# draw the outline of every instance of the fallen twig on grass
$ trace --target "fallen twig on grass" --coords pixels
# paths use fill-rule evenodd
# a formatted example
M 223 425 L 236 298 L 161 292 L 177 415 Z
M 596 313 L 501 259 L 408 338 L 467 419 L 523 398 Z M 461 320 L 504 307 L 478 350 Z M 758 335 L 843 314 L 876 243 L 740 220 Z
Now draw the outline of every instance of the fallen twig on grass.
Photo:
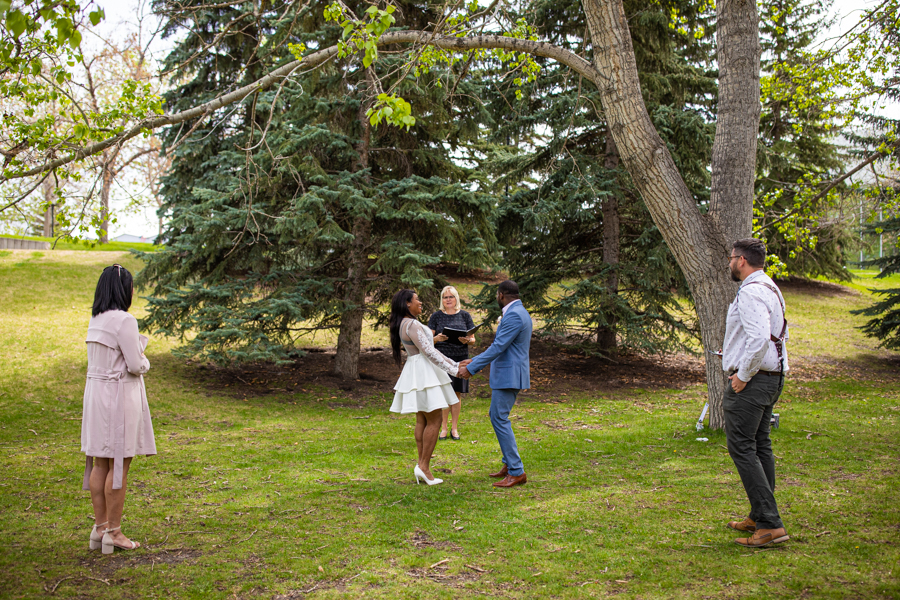
M 464 566 L 477 572 L 481 573 L 485 573 L 487 571 L 485 570 L 480 568 L 472 565 L 466 564 Z
M 241 540 L 238 542 L 236 543 L 242 543 L 247 541 L 251 539 L 255 534 L 258 530 L 254 530 L 246 539 Z
M 88 579 L 105 583 L 108 587 L 111 583 L 107 580 L 88 576 L 67 576 L 57 581 L 49 591 L 50 595 L 54 593 L 59 585 L 64 581 L 74 579 Z
M 449 562 L 450 561 L 449 557 L 444 559 L 433 564 L 428 568 L 433 569 L 442 564 Z
M 832 532 L 827 530 L 814 535 L 815 538 L 818 538 L 825 535 L 832 533 Z

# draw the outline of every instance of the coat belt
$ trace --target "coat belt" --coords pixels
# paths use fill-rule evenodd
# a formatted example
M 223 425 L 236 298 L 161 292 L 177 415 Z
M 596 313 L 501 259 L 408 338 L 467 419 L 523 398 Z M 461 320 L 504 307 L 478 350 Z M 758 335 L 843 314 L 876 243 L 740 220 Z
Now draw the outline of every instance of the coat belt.
M 111 438 L 113 442 L 114 461 L 113 472 L 113 482 L 112 489 L 122 489 L 125 436 L 124 385 L 127 381 L 141 381 L 141 376 L 122 371 L 88 371 L 87 376 L 89 380 L 101 381 L 116 384 L 115 416 L 110 422 Z M 89 481 L 93 465 L 93 457 L 87 455 L 83 480 L 83 490 L 90 490 Z

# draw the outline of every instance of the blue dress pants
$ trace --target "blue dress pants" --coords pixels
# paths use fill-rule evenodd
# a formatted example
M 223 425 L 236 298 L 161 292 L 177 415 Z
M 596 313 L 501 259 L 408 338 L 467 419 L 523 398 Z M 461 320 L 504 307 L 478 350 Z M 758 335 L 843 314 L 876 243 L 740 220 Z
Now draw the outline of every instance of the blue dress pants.
M 509 414 L 516 401 L 516 397 L 520 390 L 516 389 L 492 389 L 492 393 L 489 416 L 501 449 L 503 463 L 506 464 L 510 475 L 517 476 L 524 474 L 524 467 L 518 451 L 516 441 L 509 418 Z

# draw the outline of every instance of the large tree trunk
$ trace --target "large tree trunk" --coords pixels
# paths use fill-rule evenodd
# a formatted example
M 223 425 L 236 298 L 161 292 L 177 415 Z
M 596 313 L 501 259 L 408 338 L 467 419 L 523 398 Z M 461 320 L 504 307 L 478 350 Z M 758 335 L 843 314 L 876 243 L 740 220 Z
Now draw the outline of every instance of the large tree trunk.
M 613 194 L 605 195 L 602 202 L 603 236 L 603 254 L 602 259 L 605 266 L 611 268 L 606 284 L 610 298 L 609 308 L 614 307 L 614 301 L 618 291 L 618 273 L 620 242 L 620 223 L 618 207 L 618 198 Z M 607 323 L 598 327 L 597 340 L 600 349 L 609 355 L 615 354 L 617 350 L 617 320 L 615 314 L 610 309 L 606 315 Z M 604 168 L 610 171 L 617 169 L 619 164 L 619 158 L 613 138 L 607 132 Z
M 367 214 L 359 214 L 354 220 L 352 232 L 354 237 L 348 253 L 348 275 L 344 298 L 346 310 L 342 315 L 335 360 L 334 373 L 345 379 L 359 379 L 359 359 L 362 327 L 365 310 L 366 285 L 368 266 L 368 250 L 371 231 L 371 222 Z M 355 171 L 367 169 L 368 164 L 371 130 L 366 112 L 371 105 L 370 101 L 362 101 L 357 115 L 361 129 L 361 140 L 357 147 L 358 160 L 353 169 Z M 367 89 L 374 90 L 374 81 L 371 69 L 366 69 Z
M 365 215 L 355 218 L 353 229 L 354 238 L 349 253 L 348 277 L 344 299 L 345 306 L 349 308 L 342 314 L 333 373 L 346 380 L 359 380 L 359 359 L 361 340 L 361 333 L 365 309 L 366 282 L 368 265 L 368 241 L 371 230 L 371 222 Z
M 707 329 L 714 328 L 714 335 L 704 335 L 705 348 L 722 349 L 728 304 L 733 300 L 737 286 L 731 279 L 729 270 L 724 267 L 733 241 L 750 236 L 752 231 L 752 214 L 755 191 L 756 163 L 760 113 L 760 63 L 759 18 L 756 2 L 745 0 L 724 0 L 717 4 L 717 57 L 719 69 L 719 86 L 716 135 L 713 147 L 711 193 L 709 216 L 714 223 L 713 236 L 708 242 L 719 251 L 722 268 L 713 270 L 718 277 L 706 302 L 713 302 L 701 309 L 700 302 L 695 300 L 702 328 L 704 321 L 703 314 L 708 313 Z M 716 430 L 725 427 L 722 403 L 726 381 L 721 369 L 721 360 L 708 354 L 707 367 L 710 404 L 710 426 Z
M 759 125 L 759 54 L 758 19 L 755 3 L 747 0 L 722 0 L 717 5 L 720 78 L 718 123 L 712 158 L 712 199 L 708 213 L 703 215 L 681 177 L 671 156 L 651 121 L 642 98 L 631 39 L 622 3 L 618 1 L 583 0 L 594 49 L 594 63 L 601 75 L 597 80 L 605 115 L 623 163 L 630 173 L 650 212 L 686 277 L 695 303 L 705 350 L 718 350 L 722 348 L 726 312 L 735 290 L 727 269 L 727 256 L 731 241 L 750 234 L 755 166 L 756 137 Z M 720 359 L 707 360 L 707 376 L 711 427 L 722 428 L 724 421 L 721 403 L 725 381 Z

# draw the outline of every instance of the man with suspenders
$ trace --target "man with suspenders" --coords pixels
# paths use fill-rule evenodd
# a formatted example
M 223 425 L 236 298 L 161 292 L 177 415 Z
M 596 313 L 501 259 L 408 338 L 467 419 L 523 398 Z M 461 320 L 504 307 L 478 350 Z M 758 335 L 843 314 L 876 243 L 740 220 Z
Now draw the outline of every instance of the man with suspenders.
M 735 539 L 736 543 L 749 547 L 760 547 L 788 540 L 775 499 L 775 462 L 770 437 L 770 423 L 774 406 L 783 390 L 785 373 L 788 369 L 785 341 L 787 334 L 784 299 L 774 282 L 764 271 L 766 252 L 764 243 L 754 237 L 734 241 L 728 260 L 733 280 L 742 282 L 736 297 L 729 307 L 723 351 L 723 368 L 730 376 L 723 400 L 728 448 L 751 505 L 749 516 L 742 521 L 731 521 L 728 526 L 736 530 L 751 533 L 751 537 Z

